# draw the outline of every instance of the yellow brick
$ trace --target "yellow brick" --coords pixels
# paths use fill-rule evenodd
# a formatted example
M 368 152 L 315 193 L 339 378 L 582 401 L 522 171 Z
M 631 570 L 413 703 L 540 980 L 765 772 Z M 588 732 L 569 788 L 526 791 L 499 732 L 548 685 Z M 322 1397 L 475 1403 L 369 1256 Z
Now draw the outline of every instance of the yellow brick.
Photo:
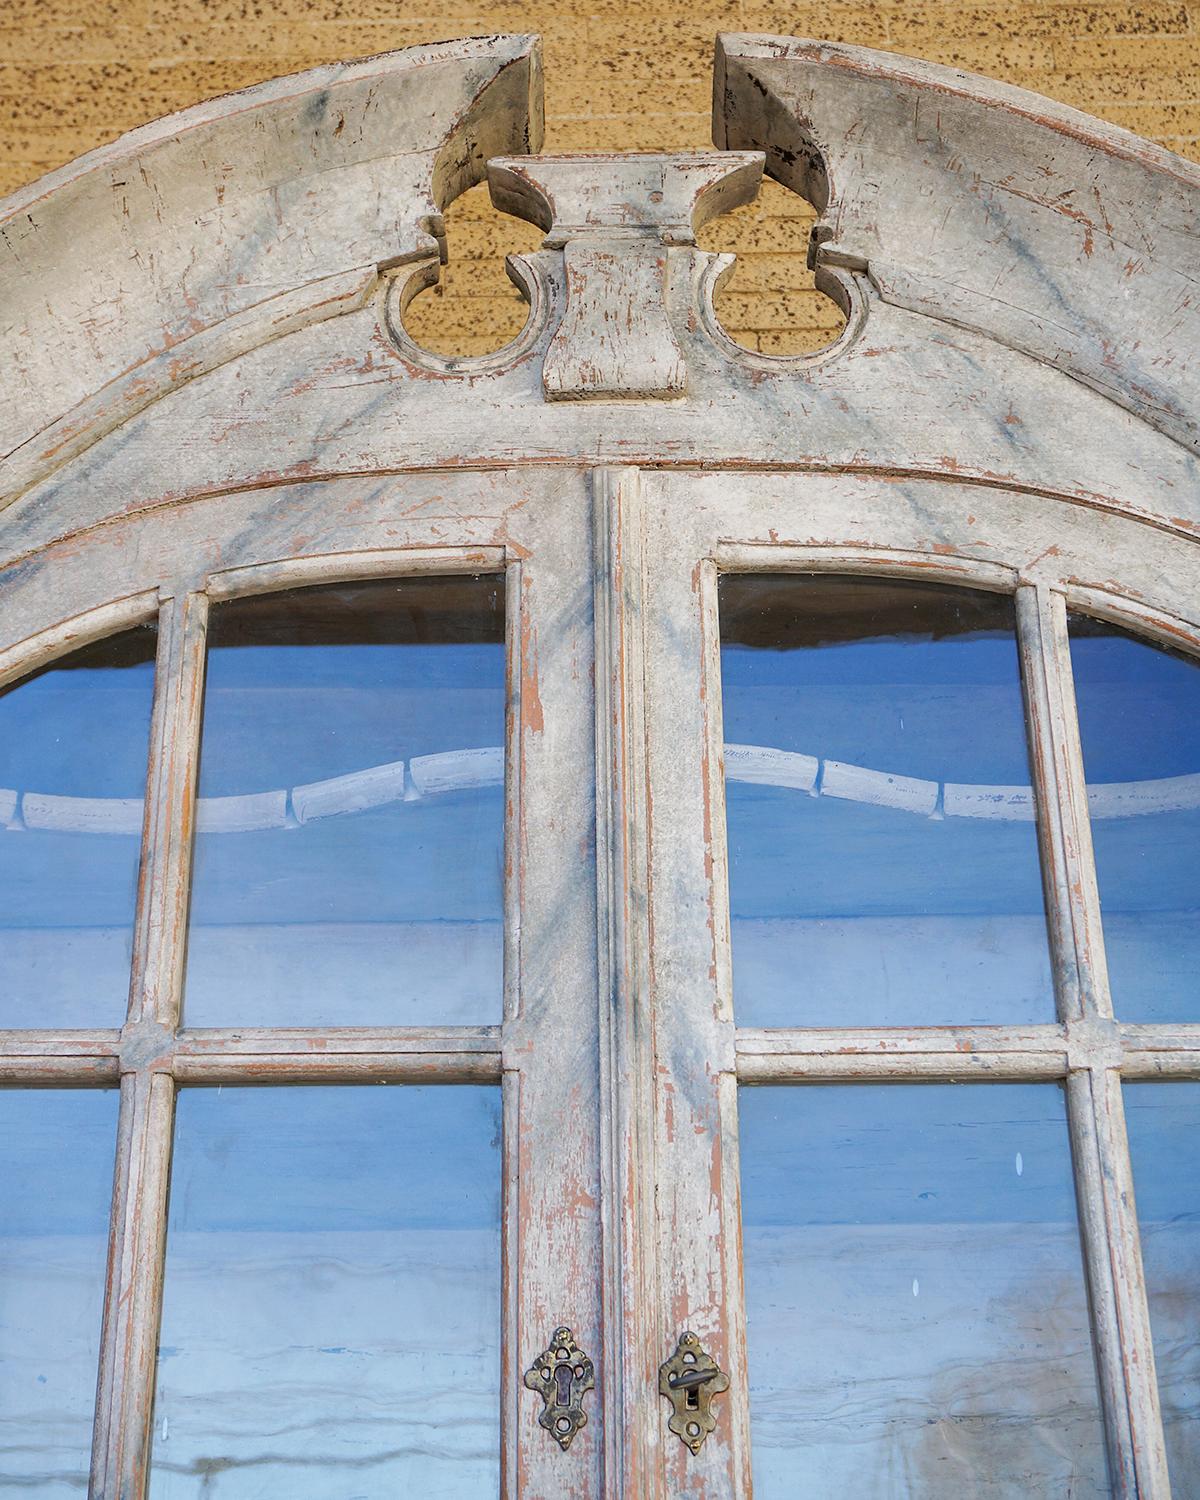
M 722 324 L 724 332 L 737 343 L 752 351 L 759 351 L 759 335 L 752 330 L 734 329 Z
M 499 31 L 526 32 L 539 30 L 531 16 L 531 8 L 515 3 L 491 3 L 487 0 L 385 0 L 136 0 L 136 4 L 149 23 L 184 28 L 192 25 L 261 23 L 277 25 L 282 34 L 293 22 L 394 22 L 421 29 L 429 40 Z
M 126 62 L 89 63 L 59 62 L 41 65 L 0 62 L 0 94 L 8 96 L 35 89 L 70 109 L 73 104 L 83 104 L 91 98 L 97 105 L 109 100 L 123 101 L 127 108 L 136 96 L 149 101 L 168 101 L 168 107 L 179 107 L 169 101 L 202 99 L 239 89 L 273 75 L 256 59 L 227 58 L 159 62 L 153 61 L 138 65 Z M 284 71 L 294 70 L 298 59 L 278 57 Z M 143 113 L 142 119 L 152 118 L 152 114 Z
M 146 18 L 148 0 L 4 0 L 3 19 L 6 26 L 30 29 L 36 35 L 46 27 L 57 25 L 96 27 L 138 23 Z
M 700 232 L 706 248 L 732 252 L 770 255 L 806 253 L 810 227 L 816 217 L 815 211 L 806 201 L 793 194 L 794 210 L 788 204 L 786 212 L 759 211 L 757 202 L 706 224 Z M 767 179 L 763 188 L 774 185 Z
M 727 285 L 727 294 L 773 295 L 782 292 L 810 291 L 813 286 L 812 272 L 808 272 L 803 242 L 796 254 L 761 255 L 752 254 L 739 257 Z
M 828 326 L 831 318 L 836 319 L 839 315 L 834 304 L 814 290 L 810 292 L 800 291 L 766 296 L 741 293 L 731 288 L 720 295 L 717 305 L 722 322 L 731 327 L 751 328 L 759 332 L 783 331 L 790 328 Z
M 35 65 L 42 64 L 48 56 L 91 61 L 117 61 L 123 56 L 119 41 L 109 41 L 104 31 L 77 26 L 46 26 L 36 31 L 29 25 L 17 25 L 5 14 L 4 23 L 0 28 L 0 59 L 7 63 Z M 114 28 L 113 32 L 132 32 L 133 28 Z
M 542 238 L 542 232 L 534 227 L 503 215 L 495 224 L 463 223 L 450 222 L 447 235 L 449 256 L 452 264 L 474 261 L 489 261 L 502 262 L 504 256 L 510 253 L 527 253 L 537 248 Z
M 454 346 L 463 339 L 494 340 L 493 348 L 515 337 L 526 320 L 527 306 L 515 296 L 473 300 L 453 299 L 426 293 L 414 299 L 406 313 L 405 325 L 418 341 L 441 352 L 458 352 Z
M 1055 71 L 1067 73 L 1109 70 L 1134 70 L 1148 75 L 1178 69 L 1185 66 L 1200 67 L 1200 37 L 1093 39 L 1055 42 L 1053 46 Z
M 476 356 L 490 354 L 512 340 L 520 330 L 520 325 L 510 331 L 507 325 L 485 335 L 475 335 L 459 333 L 449 333 L 435 326 L 427 326 L 413 319 L 415 304 L 410 308 L 406 321 L 407 330 L 417 343 L 437 354 L 460 356 Z
M 833 342 L 840 332 L 843 325 L 840 323 L 818 328 L 798 329 L 784 333 L 765 333 L 758 336 L 757 342 L 761 352 L 778 356 L 813 353 Z
M 896 8 L 888 12 L 892 46 L 906 51 L 928 39 L 991 40 L 1185 34 L 1191 28 L 1186 5 L 1168 0 L 1147 0 L 1139 4 L 1001 4 L 994 6 L 969 6 L 921 5 Z
M 885 7 L 868 7 L 856 5 L 795 6 L 777 3 L 754 3 L 743 5 L 742 28 L 749 31 L 847 42 L 855 45 L 884 48 L 890 44 L 888 13 Z
M 453 238 L 465 233 L 472 232 L 478 227 L 494 226 L 536 234 L 540 232 L 515 217 L 502 213 L 492 202 L 487 182 L 480 182 L 454 200 L 445 213 L 446 232 Z
M 1188 104 L 1160 105 L 1109 105 L 1105 111 L 1105 118 L 1149 139 L 1166 137 L 1183 138 L 1200 136 L 1200 101 Z
M 1049 70 L 1052 62 L 1051 46 L 1043 40 L 943 40 L 929 37 L 906 48 L 909 55 L 928 61 L 1005 80 Z
M 1053 97 L 1092 113 L 1103 114 L 1105 106 L 1112 104 L 1189 103 L 1197 97 L 1196 69 L 1166 69 L 1149 73 L 1115 68 L 1096 72 L 1066 72 L 1047 75 L 1041 82 L 1044 91 Z
M 974 0 L 966 7 L 930 0 L 914 4 L 769 0 L 490 0 L 0 0 L 0 192 L 7 191 L 146 120 L 220 92 L 321 63 L 454 36 L 505 30 L 544 32 L 549 150 L 703 148 L 710 143 L 711 58 L 718 28 L 823 37 L 910 54 L 999 77 L 1109 118 L 1194 159 L 1200 156 L 1200 0 Z M 701 244 L 740 257 L 720 305 L 725 325 L 752 346 L 775 353 L 806 351 L 828 341 L 841 315 L 814 291 L 803 261 L 813 210 L 791 192 L 768 180 L 755 203 L 704 228 Z M 442 352 L 486 352 L 516 335 L 526 308 L 504 275 L 503 256 L 537 247 L 541 231 L 496 213 L 483 189 L 476 189 L 448 211 L 450 259 L 442 290 L 417 299 L 409 319 Z
M 567 77 L 606 77 L 626 83 L 675 80 L 689 84 L 710 76 L 715 50 L 715 33 L 710 25 L 679 17 L 648 15 L 643 21 L 590 21 L 586 28 L 583 46 L 564 47 L 560 65 Z
M 31 128 L 6 132 L 7 149 L 3 166 L 11 171 L 12 164 L 16 162 L 28 163 L 39 162 L 57 165 L 84 154 L 95 145 L 94 132 L 65 129 L 59 124 L 42 129 Z
M 799 257 L 802 263 L 806 256 L 810 229 L 817 216 L 811 205 L 770 178 L 765 178 L 753 202 L 704 226 L 699 235 L 699 242 L 705 249 L 744 256 Z
M 571 118 L 586 118 L 592 115 L 673 115 L 679 112 L 696 113 L 711 110 L 711 79 L 704 74 L 689 82 L 674 80 L 668 85 L 655 87 L 652 82 L 620 79 L 594 71 L 584 80 L 564 76 L 548 69 L 546 80 L 546 115 Z
M 442 299 L 447 302 L 468 302 L 472 300 L 505 301 L 511 299 L 521 300 L 516 285 L 510 282 L 504 269 L 504 254 L 528 253 L 525 247 L 514 244 L 509 250 L 498 256 L 477 258 L 469 257 L 456 258 L 452 255 L 450 263 L 442 269 Z
M 798 220 L 779 218 L 751 219 L 736 219 L 731 215 L 701 230 L 700 240 L 704 248 L 746 256 L 757 253 L 802 255 L 806 253 L 809 219 Z
M 711 111 L 664 115 L 613 116 L 580 118 L 552 117 L 547 118 L 546 150 L 553 151 L 598 150 L 668 150 L 709 149 L 711 145 Z
M 90 78 L 64 84 L 59 80 L 50 80 L 33 94 L 0 80 L 0 119 L 42 131 L 61 126 L 88 143 L 85 149 L 114 138 L 137 125 L 195 102 L 195 95 L 161 91 L 140 80 L 121 81 Z
M 196 59 L 261 59 L 272 77 L 276 59 L 307 66 L 398 49 L 425 39 L 418 28 L 393 22 L 297 23 L 284 30 L 268 23 L 256 22 L 243 25 L 203 25 L 181 29 L 160 26 L 48 27 L 36 35 L 29 27 L 0 27 L 0 58 L 7 62 L 43 65 L 49 56 L 60 62 L 81 63 L 139 62 L 161 64 Z
M 739 30 L 744 28 L 739 18 L 736 0 L 690 0 L 685 4 L 677 0 L 662 4 L 657 0 L 566 0 L 565 4 L 546 5 L 543 1 L 530 5 L 528 14 L 537 17 L 568 12 L 572 15 L 585 15 L 590 18 L 620 22 L 649 20 L 676 15 L 694 22 L 706 22 L 714 36 L 718 30 Z M 531 20 L 530 25 L 536 29 L 536 24 Z
M 38 161 L 27 161 L 17 158 L 0 163 L 0 197 L 4 197 L 38 179 L 61 164 L 58 160 Z

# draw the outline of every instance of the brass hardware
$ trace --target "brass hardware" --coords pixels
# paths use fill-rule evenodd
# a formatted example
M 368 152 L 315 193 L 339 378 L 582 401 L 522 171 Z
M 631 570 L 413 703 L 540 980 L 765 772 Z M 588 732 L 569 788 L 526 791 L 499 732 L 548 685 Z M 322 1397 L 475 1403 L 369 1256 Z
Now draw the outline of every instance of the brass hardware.
M 728 1390 L 730 1379 L 703 1348 L 698 1337 L 686 1330 L 680 1337 L 676 1352 L 659 1368 L 659 1392 L 671 1402 L 674 1411 L 667 1425 L 694 1454 L 698 1454 L 708 1434 L 715 1430 L 716 1418 L 712 1411 L 712 1397 Z
M 538 1418 L 539 1424 L 549 1432 L 564 1451 L 568 1449 L 575 1435 L 589 1420 L 583 1408 L 583 1395 L 594 1388 L 594 1365 L 576 1344 L 572 1330 L 564 1326 L 555 1330 L 550 1345 L 524 1374 L 524 1386 L 541 1394 L 545 1406 Z

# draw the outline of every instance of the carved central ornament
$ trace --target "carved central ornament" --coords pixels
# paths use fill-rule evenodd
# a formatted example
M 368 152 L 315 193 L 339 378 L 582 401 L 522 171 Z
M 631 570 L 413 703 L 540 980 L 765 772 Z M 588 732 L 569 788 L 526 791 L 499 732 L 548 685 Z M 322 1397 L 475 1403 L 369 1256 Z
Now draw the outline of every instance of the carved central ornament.
M 707 221 L 753 200 L 761 182 L 765 156 L 759 151 L 701 151 L 665 154 L 573 154 L 494 158 L 487 164 L 491 197 L 500 210 L 536 224 L 547 233 L 539 253 L 510 257 L 510 272 L 524 284 L 534 311 L 518 346 L 552 328 L 542 361 L 543 394 L 548 401 L 667 399 L 685 396 L 688 386 L 687 358 L 677 330 L 681 319 L 694 329 L 701 281 L 726 269 L 734 260 L 697 249 L 695 231 Z M 420 288 L 436 279 L 437 267 L 431 261 L 410 270 L 399 293 L 401 310 Z M 411 358 L 421 359 L 393 316 L 392 334 Z M 493 361 L 453 361 L 462 374 Z
M 670 397 L 684 394 L 687 382 L 684 354 L 666 307 L 673 279 L 692 280 L 698 258 L 712 259 L 695 247 L 695 229 L 706 221 L 752 200 L 758 191 L 764 159 L 759 152 L 700 152 L 676 154 L 499 158 L 488 164 L 492 196 L 499 208 L 547 229 L 543 248 L 562 255 L 566 298 L 565 311 L 548 347 L 543 366 L 544 393 L 549 400 L 627 397 Z

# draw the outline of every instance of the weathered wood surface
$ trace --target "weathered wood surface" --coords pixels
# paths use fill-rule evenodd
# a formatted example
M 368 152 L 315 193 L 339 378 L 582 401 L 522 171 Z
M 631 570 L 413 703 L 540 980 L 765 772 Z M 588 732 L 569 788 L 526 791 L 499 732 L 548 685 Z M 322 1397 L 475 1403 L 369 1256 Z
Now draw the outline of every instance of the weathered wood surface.
M 724 264 L 690 245 L 691 227 L 661 201 L 663 173 L 694 174 L 713 154 L 663 156 L 624 176 L 588 157 L 545 165 L 571 213 L 519 272 L 535 289 L 535 320 L 509 351 L 475 360 L 441 360 L 389 335 L 398 313 L 370 296 L 378 281 L 436 275 L 435 209 L 482 174 L 484 153 L 537 141 L 536 57 L 528 38 L 445 45 L 274 84 L 152 128 L 31 188 L 2 207 L 18 262 L 2 274 L 18 389 L 0 478 L 14 551 L 127 509 L 258 483 L 341 472 L 540 460 L 797 466 L 938 475 L 1073 499 L 1189 531 L 1200 524 L 1189 410 L 1194 313 L 1184 291 L 1196 261 L 1197 169 L 1121 132 L 983 79 L 843 48 L 726 38 L 716 133 L 763 148 L 778 174 L 800 130 L 826 165 L 788 179 L 818 196 L 817 178 L 833 183 L 827 214 L 838 235 L 820 249 L 822 283 L 852 311 L 847 334 L 821 355 L 777 359 L 738 349 L 717 325 L 710 296 Z M 625 373 L 599 378 L 605 303 L 634 268 L 602 253 L 618 219 L 638 258 L 656 244 L 673 268 L 640 281 L 639 331 L 616 350 Z M 104 208 L 112 247 L 90 253 L 91 276 L 78 278 L 77 222 L 97 217 L 91 194 L 111 194 L 117 163 L 137 162 L 148 204 L 127 219 Z M 203 178 L 238 132 L 281 142 L 274 154 L 257 151 L 239 194 Z M 491 173 L 500 201 L 549 227 L 555 212 L 510 162 Z M 650 379 L 673 399 L 620 404 L 545 397 L 633 393 Z M 152 233 L 157 248 L 143 280 L 128 270 L 128 244 Z M 339 88 L 369 122 L 337 133 Z M 178 199 L 157 182 L 162 171 L 188 188 Z M 45 225 L 30 256 L 26 215 Z M 320 102 L 321 129 L 296 123 Z M 197 192 L 218 220 L 195 219 Z M 921 130 L 898 128 L 921 104 Z M 430 112 L 431 90 L 450 101 Z
M 689 373 L 686 398 L 650 402 L 544 401 L 542 361 L 557 330 L 565 301 L 563 252 L 538 252 L 549 314 L 544 331 L 512 363 L 445 374 L 406 360 L 389 339 L 374 306 L 308 328 L 242 356 L 168 394 L 97 446 L 30 489 L 4 488 L 14 501 L 6 528 L 11 556 L 130 508 L 173 505 L 201 494 L 341 473 L 578 460 L 748 468 L 787 466 L 819 471 L 872 471 L 973 482 L 991 490 L 1062 494 L 1097 510 L 1145 516 L 1178 532 L 1200 528 L 1194 457 L 1188 450 L 1070 377 L 976 333 L 890 306 L 856 283 L 854 296 L 866 304 L 866 319 L 838 353 L 772 366 L 710 334 L 703 252 L 688 250 L 694 274 L 670 278 L 667 309 Z
M 616 1500 L 664 1500 L 664 1435 L 649 1395 L 655 1388 L 660 1346 L 668 1335 L 660 1297 L 659 1190 L 655 998 L 651 968 L 650 833 L 646 797 L 646 715 L 643 697 L 647 646 L 643 591 L 645 564 L 640 478 L 635 470 L 599 471 L 593 481 L 593 563 L 595 575 L 597 934 L 601 1109 L 604 1339 L 603 1386 L 606 1407 L 605 1492 Z
M 576 156 L 500 159 L 489 164 L 489 182 L 496 205 L 547 229 L 546 249 L 562 248 L 563 312 L 543 356 L 542 383 L 547 400 L 671 399 L 687 393 L 688 367 L 667 308 L 672 280 L 690 276 L 695 230 L 711 218 L 754 199 L 761 178 L 762 155 L 752 152 L 669 156 L 639 155 L 596 161 L 585 179 Z M 534 273 L 544 263 L 557 272 L 549 255 L 533 264 Z
M 138 1500 L 144 1492 L 174 1088 L 206 1082 L 504 1081 L 503 1489 L 507 1497 L 746 1496 L 751 1471 L 738 1190 L 737 1085 L 825 1080 L 1065 1079 L 1114 1493 L 1143 1500 L 1168 1497 L 1119 1088 L 1120 1077 L 1200 1077 L 1200 1026 L 1118 1026 L 1109 1003 L 1065 637 L 1065 609 L 1081 608 L 1167 643 L 1200 650 L 1194 282 L 1198 170 L 1059 106 L 947 70 L 789 39 L 726 38 L 719 56 L 716 138 L 745 151 L 520 159 L 540 145 L 540 82 L 533 38 L 452 42 L 282 80 L 146 128 L 0 204 L 0 297 L 9 372 L 0 446 L 0 682 L 9 682 L 84 642 L 158 618 L 161 649 L 130 1015 L 123 1030 L 0 1033 L 0 1082 L 123 1085 L 93 1497 Z M 1007 810 L 1038 820 L 1056 975 L 1056 1025 L 736 1030 L 730 956 L 716 584 L 720 572 L 817 569 L 928 578 L 1017 594 L 1035 791 L 1013 788 Z M 194 787 L 207 601 L 339 579 L 504 569 L 508 601 L 504 1025 L 178 1030 L 193 820 L 256 810 L 197 808 Z M 696 223 L 754 192 L 763 154 L 772 173 L 819 201 L 818 283 L 848 311 L 844 336 L 818 355 L 775 359 L 736 347 L 714 317 L 711 294 L 730 261 L 695 248 Z M 508 349 L 476 360 L 427 355 L 402 329 L 405 300 L 437 276 L 441 208 L 487 172 L 496 201 L 547 229 L 545 245 L 513 267 L 532 299 L 528 327 Z M 539 1429 L 519 1371 L 564 1322 L 598 1363 L 587 1425 L 565 1455 Z M 732 1377 L 715 1432 L 695 1459 L 667 1430 L 655 1372 L 689 1326 Z M 805 775 L 750 746 L 748 774 Z M 843 786 L 868 787 L 871 767 L 842 767 Z M 42 818 L 97 817 L 42 802 Z M 309 787 L 312 805 L 358 791 Z M 938 794 L 909 787 L 917 811 Z M 407 764 L 387 784 L 415 785 Z
M 1041 502 L 1022 495 L 977 508 L 966 487 L 948 506 L 946 485 L 875 480 L 868 500 L 863 477 L 714 474 L 696 478 L 660 471 L 642 478 L 649 529 L 656 538 L 654 607 L 665 624 L 647 691 L 669 731 L 651 735 L 651 745 L 667 744 L 647 792 L 657 818 L 651 831 L 661 869 L 654 888 L 670 892 L 653 910 L 657 960 L 680 971 L 659 1005 L 686 1009 L 687 1020 L 668 1030 L 675 1048 L 697 1047 L 713 1076 L 700 1088 L 697 1065 L 675 1067 L 661 1127 L 692 1160 L 667 1180 L 704 1184 L 676 1207 L 675 1221 L 688 1224 L 686 1255 L 676 1246 L 671 1275 L 690 1280 L 701 1309 L 722 1286 L 725 1307 L 740 1308 L 740 1265 L 728 1263 L 719 1221 L 737 1222 L 736 1119 L 729 1085 L 877 1080 L 1068 1079 L 1069 1115 L 1113 1492 L 1127 1497 L 1169 1494 L 1131 1194 L 1110 1185 L 1129 1169 L 1121 1141 L 1119 1074 L 1153 1069 L 1159 1041 L 1188 1049 L 1191 1028 L 1159 1038 L 1156 1028 L 1116 1028 L 1102 979 L 1103 959 L 1070 686 L 1064 623 L 1067 602 L 1090 608 L 1099 595 L 1123 618 L 1111 577 L 1114 542 L 1121 561 L 1122 591 L 1155 595 L 1161 636 L 1197 643 L 1193 604 L 1200 579 L 1194 547 L 1138 522 L 1098 527 L 1095 516 L 1063 501 L 1048 502 L 1055 517 L 1042 532 Z M 734 1008 L 725 867 L 718 627 L 710 571 L 863 571 L 963 582 L 1016 594 L 1060 1025 L 898 1029 L 843 1026 L 735 1032 L 732 1062 L 722 1033 Z M 733 1363 L 742 1361 L 737 1312 L 723 1318 Z M 730 1392 L 732 1433 L 746 1422 L 744 1386 Z M 1140 570 L 1158 550 L 1150 537 L 1162 537 L 1156 580 Z M 709 1143 L 717 1154 L 705 1172 L 698 1143 Z M 1123 524 L 1131 524 L 1128 546 L 1115 540 Z M 704 808 L 686 812 L 686 788 Z
M 490 155 L 537 149 L 541 134 L 541 85 L 537 38 L 518 36 L 429 44 L 351 64 L 334 64 L 250 88 L 142 127 L 0 202 L 0 337 L 7 396 L 0 414 L 0 451 L 15 474 L 28 477 L 53 468 L 169 391 L 245 350 L 364 303 L 376 285 L 380 264 L 439 254 L 442 208 L 481 178 Z
M 719 39 L 714 94 L 715 138 L 722 147 L 766 149 L 769 172 L 816 203 L 826 216 L 815 228 L 818 267 L 851 267 L 865 273 L 883 300 L 983 334 L 1075 377 L 1193 450 L 1200 448 L 1200 313 L 1193 290 L 1200 270 L 1200 168 L 1128 132 L 1021 89 L 893 54 L 808 40 L 732 34 Z

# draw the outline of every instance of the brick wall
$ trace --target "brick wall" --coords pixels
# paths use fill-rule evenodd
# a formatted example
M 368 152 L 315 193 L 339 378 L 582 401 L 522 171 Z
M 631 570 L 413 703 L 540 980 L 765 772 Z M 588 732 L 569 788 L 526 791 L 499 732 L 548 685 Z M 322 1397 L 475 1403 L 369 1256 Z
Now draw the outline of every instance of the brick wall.
M 131 0 L 0 0 L 0 194 L 150 118 L 278 74 L 448 36 L 505 30 L 539 31 L 545 40 L 547 149 L 639 149 L 707 146 L 713 36 L 719 28 L 822 37 L 897 51 L 979 72 L 1041 92 L 1129 128 L 1200 160 L 1200 1 L 1143 0 L 1127 5 L 1060 0 L 1012 0 L 966 5 L 776 4 L 750 0 L 537 0 L 521 5 L 484 0 Z M 718 310 L 730 331 L 748 345 L 775 353 L 810 348 L 827 341 L 840 322 L 835 308 L 813 290 L 802 256 L 810 213 L 795 197 L 768 182 L 757 203 L 709 227 L 701 242 L 740 255 Z M 408 317 L 415 336 L 448 353 L 496 348 L 520 326 L 524 308 L 503 272 L 503 253 L 535 248 L 538 231 L 493 213 L 482 187 L 460 199 L 447 218 L 452 261 L 442 288 L 417 298 Z

